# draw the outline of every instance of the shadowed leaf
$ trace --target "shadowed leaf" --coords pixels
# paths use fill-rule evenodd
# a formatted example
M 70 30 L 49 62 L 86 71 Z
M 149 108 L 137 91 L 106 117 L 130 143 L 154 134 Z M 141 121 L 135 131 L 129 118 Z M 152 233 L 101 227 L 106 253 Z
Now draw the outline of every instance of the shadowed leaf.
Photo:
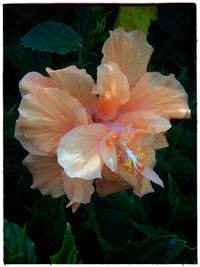
M 135 222 L 132 219 L 131 221 L 133 224 L 137 229 L 138 230 L 142 233 L 147 237 L 152 236 L 158 236 L 171 234 L 170 231 L 164 229 L 160 227 L 159 228 L 155 228 L 149 225 L 139 224 Z
M 7 264 L 15 263 L 20 264 L 33 264 L 37 263 L 37 260 L 35 250 L 35 246 L 34 244 L 27 235 L 25 231 L 25 227 L 24 229 L 15 224 L 10 222 L 6 220 L 4 220 L 4 263 Z
M 112 250 L 112 252 L 108 253 L 106 263 L 115 264 L 115 263 L 120 264 L 173 264 L 180 264 L 193 263 L 195 262 L 197 253 L 196 248 L 192 248 L 186 245 L 186 243 L 184 240 L 178 239 L 173 236 L 162 236 L 158 237 L 152 237 L 148 238 L 139 244 L 135 242 L 128 241 L 124 247 Z
M 81 43 L 79 37 L 75 31 L 69 26 L 59 22 L 55 21 L 46 21 L 46 22 L 39 24 L 30 30 L 26 35 L 22 37 L 21 42 L 23 46 L 32 48 L 32 50 L 36 50 L 48 52 L 55 52 L 59 54 L 65 54 L 69 53 L 73 51 L 77 51 L 81 46 Z

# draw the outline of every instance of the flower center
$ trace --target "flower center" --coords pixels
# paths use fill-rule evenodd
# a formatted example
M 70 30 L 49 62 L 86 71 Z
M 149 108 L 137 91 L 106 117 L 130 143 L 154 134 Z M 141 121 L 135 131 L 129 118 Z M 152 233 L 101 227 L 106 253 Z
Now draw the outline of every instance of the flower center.
M 148 162 L 149 164 L 149 157 L 148 159 L 144 152 L 142 152 L 142 147 L 136 147 L 136 144 L 135 146 L 131 140 L 131 142 L 127 141 L 120 141 L 120 143 L 118 143 L 117 152 L 117 158 L 120 163 L 126 168 L 128 172 L 136 174 L 143 170 L 145 167 Z

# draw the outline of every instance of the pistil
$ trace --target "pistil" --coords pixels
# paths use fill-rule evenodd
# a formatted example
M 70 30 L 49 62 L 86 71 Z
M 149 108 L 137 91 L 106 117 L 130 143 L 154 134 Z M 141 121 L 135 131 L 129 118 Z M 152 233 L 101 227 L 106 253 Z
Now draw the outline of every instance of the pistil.
M 146 164 L 149 163 L 149 159 L 146 156 L 144 152 L 142 152 L 142 147 L 137 147 L 132 143 L 127 140 L 123 142 L 121 140 L 120 142 L 117 149 L 117 158 L 120 163 L 126 168 L 128 172 L 135 174 L 139 173 L 141 171 L 145 168 Z

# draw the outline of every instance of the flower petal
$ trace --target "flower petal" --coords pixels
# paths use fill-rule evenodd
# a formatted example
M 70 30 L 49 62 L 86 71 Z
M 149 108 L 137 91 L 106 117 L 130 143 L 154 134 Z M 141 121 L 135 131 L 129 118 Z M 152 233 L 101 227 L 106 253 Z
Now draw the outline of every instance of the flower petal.
M 23 96 L 30 92 L 34 92 L 42 88 L 55 88 L 56 86 L 54 82 L 49 78 L 36 72 L 30 72 L 26 74 L 19 83 L 19 89 L 22 97 Z
M 146 157 L 148 160 L 148 161 L 145 165 L 152 168 L 153 170 L 153 168 L 156 164 L 155 151 L 153 148 L 149 147 L 144 147 L 143 146 L 142 151 L 146 156 Z
M 100 119 L 107 120 L 108 120 L 112 119 L 115 115 L 120 105 L 122 105 L 126 103 L 129 99 L 129 85 L 126 77 L 120 70 L 117 64 L 113 63 L 114 62 L 110 62 L 107 64 L 102 64 L 98 67 L 97 80 L 97 86 L 94 88 L 93 93 L 95 93 L 100 94 L 98 102 L 96 117 Z
M 102 197 L 103 197 L 113 193 L 121 191 L 126 190 L 132 187 L 134 192 L 137 196 L 141 197 L 145 194 L 149 193 L 154 192 L 154 190 L 151 185 L 150 180 L 145 177 L 141 174 L 139 174 L 136 176 L 127 172 L 121 165 L 118 169 L 118 174 L 113 173 L 111 170 L 106 167 L 103 168 L 103 172 L 102 174 L 105 178 L 96 180 L 96 186 L 97 192 L 101 198 Z
M 107 63 L 110 61 L 114 62 L 118 64 L 122 72 L 127 76 L 131 90 L 139 79 L 146 71 L 147 65 L 153 50 L 152 46 L 149 45 L 146 40 L 146 35 L 142 32 L 138 30 L 127 33 L 124 30 L 124 28 L 119 28 L 113 31 L 110 31 L 110 36 L 104 44 L 103 48 L 103 52 L 104 56 L 101 63 Z
M 73 112 L 73 113 L 75 116 L 75 122 L 76 126 L 85 125 L 90 124 L 88 123 L 92 123 L 92 120 L 90 116 L 86 110 L 86 109 L 82 107 L 83 108 L 75 109 Z
M 72 208 L 72 212 L 75 213 L 79 207 L 81 203 L 75 202 L 72 200 L 66 205 L 67 208 L 71 206 Z
M 112 182 L 117 182 L 124 186 L 134 187 L 132 188 L 138 187 L 138 183 L 137 178 L 135 175 L 128 173 L 126 169 L 123 166 L 119 165 L 118 166 L 117 175 L 116 173 L 111 171 L 110 169 L 105 166 L 103 168 L 102 172 L 102 176 L 106 179 Z
M 58 159 L 59 164 L 63 167 L 66 173 L 70 177 L 77 177 L 89 180 L 96 178 L 101 178 L 102 161 L 100 153 L 101 142 L 104 137 L 108 132 L 107 126 L 103 124 L 88 124 L 90 125 L 76 127 L 62 137 L 59 144 L 57 151 Z
M 116 119 L 115 124 L 120 126 L 125 125 L 125 126 L 131 124 L 133 128 L 137 129 L 138 130 L 142 130 L 142 132 L 150 133 L 154 134 L 166 131 L 171 127 L 169 120 L 158 115 L 147 111 L 131 111 L 133 112 L 128 112 L 121 115 Z
M 155 192 L 155 191 L 152 186 L 150 181 L 145 177 L 143 177 L 142 186 L 140 192 L 140 193 L 142 196 L 148 193 L 152 193 Z
M 16 139 L 20 142 L 24 149 L 25 149 L 30 153 L 34 155 L 38 155 L 43 156 L 51 154 L 52 153 L 48 153 L 44 151 L 40 150 L 35 147 L 34 146 L 31 142 L 31 141 L 25 138 L 24 133 L 22 129 L 16 125 L 15 130 L 15 131 L 14 135 Z
M 166 136 L 163 134 L 157 134 L 155 135 L 154 136 L 154 141 L 152 145 L 153 148 L 157 150 L 160 149 L 170 146 L 169 145 L 167 141 Z
M 152 146 L 152 145 L 154 141 L 154 136 L 156 136 L 152 134 L 148 134 L 140 132 L 135 132 L 137 133 L 133 134 L 131 140 L 135 146 L 139 148 L 139 147 L 143 147 L 142 148 L 147 146 L 148 147 Z
M 142 151 L 145 155 L 145 159 L 148 159 L 148 162 L 145 163 L 146 166 L 153 168 L 155 165 L 156 164 L 155 151 L 152 147 L 153 143 L 154 143 L 155 137 L 156 135 L 140 133 L 136 133 L 133 137 L 131 141 L 132 141 L 136 148 L 141 148 L 141 153 Z
M 89 111 L 90 115 L 93 115 L 96 109 L 97 103 L 97 99 L 96 95 L 92 95 L 92 88 L 93 88 L 95 84 L 92 78 L 89 74 L 86 73 L 85 69 L 80 70 L 75 66 L 69 66 L 69 67 L 62 69 L 57 70 L 53 70 L 49 68 L 46 68 L 46 70 L 53 81 L 56 83 L 57 87 L 58 87 L 69 92 L 71 96 L 72 96 L 79 100 L 82 105 Z
M 176 80 L 173 74 L 168 75 L 170 76 L 165 76 L 157 72 L 153 72 L 151 73 L 145 73 L 133 89 L 130 94 L 130 99 L 127 103 L 120 108 L 119 113 L 123 113 L 133 111 L 144 110 L 155 113 L 166 118 L 190 118 L 190 111 L 188 106 L 187 101 L 188 96 L 184 89 L 178 80 Z
M 159 177 L 151 168 L 145 167 L 143 171 L 141 172 L 143 176 L 147 177 L 146 178 L 159 185 L 162 187 L 164 187 L 163 183 L 161 179 Z
M 82 203 L 86 204 L 90 202 L 91 198 L 92 193 L 93 195 L 94 190 L 94 186 L 92 185 L 94 180 L 91 180 L 87 181 L 83 179 L 79 178 L 69 178 L 64 171 L 62 174 L 62 176 L 64 184 L 64 190 L 68 198 L 74 202 Z
M 109 168 L 114 172 L 117 172 L 117 156 L 116 152 L 115 143 L 120 139 L 120 135 L 119 132 L 115 131 L 111 131 L 104 137 L 101 143 L 101 156 L 104 162 L 107 166 Z
M 152 147 L 152 148 L 157 150 L 158 149 L 164 148 L 169 146 L 169 145 L 165 136 L 163 133 L 157 134 L 149 134 L 138 132 L 134 133 L 133 132 L 131 139 L 133 143 L 134 143 L 136 147 Z
M 96 185 L 96 189 L 99 196 L 100 197 L 104 197 L 113 193 L 118 192 L 129 189 L 131 187 L 128 185 L 123 185 L 118 182 L 106 180 L 105 178 L 101 179 L 96 179 L 95 183 Z
M 150 180 L 145 177 L 141 175 L 138 175 L 138 179 L 142 180 L 140 181 L 140 185 L 139 187 L 134 189 L 134 193 L 138 196 L 141 197 L 146 194 L 151 193 L 155 192 L 154 191 L 154 190 L 151 184 Z
M 29 154 L 24 160 L 23 163 L 29 170 L 32 174 L 33 178 L 33 183 L 31 187 L 31 188 L 35 189 L 36 188 L 40 190 L 42 194 L 46 195 L 50 195 L 55 198 L 64 195 L 63 182 L 61 174 L 63 170 L 61 166 L 58 164 L 56 155 L 52 156 L 38 156 Z
M 20 116 L 17 122 L 17 126 L 21 128 L 26 139 L 30 140 L 33 145 L 38 149 L 43 151 L 52 153 L 56 151 L 60 138 L 67 132 L 76 126 L 77 117 L 74 112 L 82 107 L 79 101 L 69 95 L 69 93 L 56 88 L 43 88 L 38 90 L 34 93 L 30 93 L 24 96 L 21 102 L 19 109 Z

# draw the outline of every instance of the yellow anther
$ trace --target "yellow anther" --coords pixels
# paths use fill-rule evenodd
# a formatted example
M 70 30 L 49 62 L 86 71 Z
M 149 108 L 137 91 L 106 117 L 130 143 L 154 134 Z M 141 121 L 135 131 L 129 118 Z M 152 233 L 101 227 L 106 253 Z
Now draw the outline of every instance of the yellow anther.
M 137 152 L 138 152 L 142 150 L 142 147 L 138 148 L 137 147 Z

